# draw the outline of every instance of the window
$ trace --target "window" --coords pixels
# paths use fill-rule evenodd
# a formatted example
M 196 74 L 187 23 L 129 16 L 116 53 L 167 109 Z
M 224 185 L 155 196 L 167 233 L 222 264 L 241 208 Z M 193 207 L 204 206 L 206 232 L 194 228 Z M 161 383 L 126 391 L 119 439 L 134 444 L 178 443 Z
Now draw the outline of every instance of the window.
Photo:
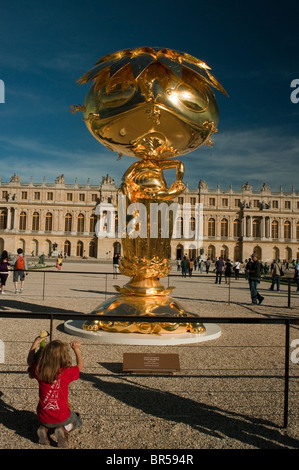
M 222 201 L 222 206 L 224 207 L 228 207 L 228 199 L 227 198 L 223 198 Z
M 73 199 L 73 194 L 71 193 L 67 193 L 67 201 L 72 201 Z
M 7 211 L 5 210 L 1 210 L 0 213 L 0 229 L 2 230 L 7 228 Z
M 209 206 L 215 206 L 215 198 L 209 198 Z
M 83 249 L 83 243 L 82 241 L 78 241 L 77 244 L 77 248 L 76 253 L 77 257 L 83 257 L 84 250 Z
M 182 197 L 178 197 L 178 204 L 181 204 L 181 206 L 184 202 L 184 198 Z
M 273 209 L 278 209 L 278 200 L 274 200 L 273 199 L 272 204 Z
M 40 198 L 40 192 L 35 192 L 34 195 L 34 200 L 39 200 Z
M 19 230 L 26 230 L 26 214 L 25 212 L 21 212 L 20 214 L 19 225 Z
M 291 223 L 288 221 L 287 220 L 284 224 L 284 238 L 286 239 L 290 239 L 291 237 Z
M 49 232 L 52 231 L 52 219 L 53 221 L 52 215 L 51 213 L 47 213 L 46 215 L 45 224 L 45 231 Z
M 274 239 L 278 239 L 278 222 L 275 220 L 274 220 L 271 225 L 271 230 L 272 238 Z
M 259 219 L 254 219 L 252 223 L 252 228 L 253 234 L 252 232 L 253 237 L 258 238 L 261 236 L 260 231 L 260 223 Z
M 34 212 L 33 214 L 32 223 L 32 230 L 34 231 L 38 231 L 39 229 L 39 214 L 38 212 Z
M 92 214 L 90 217 L 89 232 L 94 234 L 95 230 L 97 219 L 96 215 Z
M 8 197 L 8 191 L 2 191 L 2 198 L 5 199 Z
M 237 220 L 234 220 L 234 229 L 233 227 L 234 233 L 234 237 L 240 237 L 241 235 L 241 221 L 239 219 L 235 219 Z
M 47 195 L 47 200 L 51 201 L 50 200 L 52 201 L 53 199 L 53 192 L 48 192 Z
M 65 231 L 67 232 L 71 232 L 72 228 L 72 215 L 69 213 L 67 213 L 65 217 Z
M 240 205 L 240 201 L 241 203 L 240 199 L 235 199 L 234 203 L 235 207 L 239 207 Z
M 195 206 L 196 202 L 196 198 L 195 197 L 191 197 L 190 200 L 191 205 L 194 206 Z
M 255 208 L 259 207 L 259 200 L 254 200 L 254 207 L 257 207 Z
M 81 233 L 84 232 L 84 223 L 85 219 L 83 214 L 79 214 L 77 221 L 77 231 Z
M 211 237 L 215 237 L 215 220 L 212 218 L 208 220 L 208 236 Z
M 24 200 L 28 199 L 27 198 L 27 191 L 22 191 L 21 195 L 21 199 Z
M 291 209 L 291 201 L 285 201 L 285 209 Z
M 299 240 L 299 222 L 297 222 L 296 227 L 296 238 L 298 242 Z
M 85 194 L 81 193 L 79 195 L 79 200 L 80 202 L 84 202 L 85 200 Z
M 92 201 L 95 202 L 97 201 L 98 197 L 98 195 L 96 194 L 92 194 Z
M 227 219 L 222 219 L 221 222 L 221 237 L 227 237 L 228 235 L 228 223 Z
M 71 242 L 67 240 L 66 240 L 64 244 L 64 253 L 65 255 L 70 256 L 71 254 Z

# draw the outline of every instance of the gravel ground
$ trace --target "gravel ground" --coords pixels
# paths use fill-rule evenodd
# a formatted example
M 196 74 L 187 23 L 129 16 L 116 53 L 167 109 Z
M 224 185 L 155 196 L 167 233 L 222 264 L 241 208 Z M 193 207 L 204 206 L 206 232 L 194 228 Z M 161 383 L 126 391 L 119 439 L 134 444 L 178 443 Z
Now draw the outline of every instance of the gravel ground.
M 90 339 L 80 338 L 85 365 L 79 380 L 70 385 L 70 401 L 73 409 L 82 415 L 83 428 L 70 434 L 69 448 L 74 449 L 299 449 L 298 408 L 297 402 L 299 387 L 298 364 L 293 360 L 289 361 L 290 372 L 288 414 L 288 427 L 283 429 L 284 409 L 285 326 L 281 324 L 240 324 L 222 323 L 220 338 L 202 343 L 174 346 L 140 346 L 96 343 Z M 37 382 L 28 378 L 26 362 L 27 353 L 33 339 L 44 329 L 49 329 L 49 320 L 1 317 L 1 312 L 25 312 L 89 313 L 105 299 L 114 294 L 113 284 L 123 285 L 128 279 L 123 276 L 112 279 L 110 263 L 77 263 L 65 262 L 61 274 L 50 268 L 45 275 L 38 271 L 28 274 L 23 294 L 15 294 L 11 277 L 7 283 L 6 294 L 0 298 L 0 374 L 0 449 L 42 449 L 37 440 L 37 424 L 35 411 L 38 399 Z M 214 274 L 204 277 L 196 272 L 192 278 L 170 277 L 170 285 L 176 286 L 173 295 L 188 309 L 205 317 L 278 318 L 293 317 L 290 332 L 290 340 L 299 339 L 299 297 L 292 286 L 291 307 L 288 308 L 287 287 L 283 285 L 280 293 L 269 291 L 269 284 L 262 282 L 259 290 L 266 298 L 261 306 L 251 306 L 248 284 L 244 279 L 232 280 L 230 290 L 226 284 L 214 285 Z M 129 374 L 122 371 L 123 356 L 124 352 L 175 353 L 179 355 L 180 371 L 170 374 Z M 54 320 L 53 338 L 69 342 L 75 338 L 64 332 L 62 320 Z M 57 448 L 54 436 L 49 449 Z M 296 353 L 293 346 L 291 352 Z

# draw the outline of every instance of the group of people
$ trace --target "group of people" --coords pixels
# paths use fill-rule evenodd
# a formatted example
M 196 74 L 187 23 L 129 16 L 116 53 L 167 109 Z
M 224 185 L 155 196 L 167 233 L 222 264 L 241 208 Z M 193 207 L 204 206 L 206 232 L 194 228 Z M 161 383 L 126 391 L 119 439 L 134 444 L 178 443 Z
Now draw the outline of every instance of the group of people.
M 15 289 L 15 293 L 22 293 L 24 289 L 24 285 L 25 277 L 28 273 L 27 261 L 21 248 L 17 249 L 17 254 L 12 261 L 9 261 L 8 253 L 5 249 L 2 253 L 0 260 L 0 271 L 1 293 L 2 295 L 5 294 L 5 289 L 7 280 L 10 274 L 10 271 L 13 270 L 13 281 Z M 20 280 L 20 289 L 17 287 Z
M 205 268 L 206 272 L 208 275 L 211 264 L 210 258 L 209 258 L 205 261 L 199 258 L 200 257 L 194 258 L 187 258 L 187 256 L 184 256 L 182 260 L 180 259 L 177 260 L 177 271 L 181 271 L 182 275 L 182 277 L 187 277 L 187 274 L 191 277 L 194 271 L 198 270 L 202 274 L 205 266 Z
M 232 274 L 232 270 L 234 270 L 235 275 L 235 279 L 239 280 L 239 276 L 241 265 L 241 263 L 238 258 L 234 264 L 233 264 L 230 259 L 224 261 L 222 257 L 220 257 L 215 263 L 216 278 L 215 281 L 216 285 L 217 283 L 221 284 L 221 282 L 223 274 L 224 274 L 225 278 L 225 282 L 226 284 L 230 282 L 230 279 Z

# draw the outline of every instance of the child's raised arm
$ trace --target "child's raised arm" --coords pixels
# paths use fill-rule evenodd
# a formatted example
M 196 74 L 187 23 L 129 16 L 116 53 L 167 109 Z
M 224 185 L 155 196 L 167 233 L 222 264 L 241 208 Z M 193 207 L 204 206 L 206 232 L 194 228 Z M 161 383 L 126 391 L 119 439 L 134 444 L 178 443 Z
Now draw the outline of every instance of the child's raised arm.
M 37 347 L 44 339 L 39 336 L 37 337 L 36 337 L 32 344 L 27 357 L 27 363 L 30 367 L 34 360 L 35 351 Z
M 83 357 L 82 357 L 80 349 L 80 343 L 76 341 L 72 341 L 70 344 L 75 353 L 76 357 L 77 365 L 78 366 L 80 371 L 83 369 L 84 365 Z

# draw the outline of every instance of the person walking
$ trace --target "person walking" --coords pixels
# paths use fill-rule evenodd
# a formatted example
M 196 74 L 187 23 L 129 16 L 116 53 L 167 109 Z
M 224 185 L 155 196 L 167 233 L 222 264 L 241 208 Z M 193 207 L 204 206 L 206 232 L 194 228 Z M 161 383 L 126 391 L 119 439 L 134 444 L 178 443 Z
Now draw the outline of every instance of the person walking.
M 251 296 L 252 304 L 260 304 L 264 301 L 264 297 L 259 294 L 258 289 L 258 284 L 260 283 L 261 271 L 261 264 L 258 260 L 256 253 L 252 254 L 251 260 L 248 264 L 248 277 Z
M 29 376 L 37 380 L 39 385 L 39 401 L 37 407 L 37 415 L 40 425 L 37 431 L 40 444 L 46 445 L 50 444 L 48 434 L 50 430 L 54 430 L 54 434 L 57 439 L 58 446 L 63 448 L 68 447 L 68 432 L 74 430 L 82 425 L 82 421 L 80 415 L 71 410 L 68 400 L 68 389 L 71 382 L 77 380 L 83 368 L 84 364 L 80 349 L 80 343 L 74 340 L 69 344 L 75 353 L 77 365 L 72 367 L 72 360 L 68 344 L 59 340 L 51 341 L 43 348 L 37 363 L 35 359 L 36 350 L 44 338 L 38 337 L 33 341 L 27 357 L 27 363 L 29 367 Z
M 211 265 L 210 258 L 209 258 L 205 261 L 206 273 L 207 275 L 209 272 L 210 267 Z
M 228 259 L 225 264 L 225 268 L 224 272 L 225 278 L 225 284 L 229 284 L 230 283 L 231 273 L 232 264 L 230 260 Z
M 219 284 L 221 284 L 222 274 L 223 272 L 224 262 L 222 258 L 223 257 L 219 257 L 215 264 L 216 272 L 216 279 L 215 281 L 216 285 L 219 279 Z
M 116 253 L 115 253 L 113 257 L 113 279 L 117 279 L 117 276 L 119 272 L 119 261 L 120 255 Z
M 8 261 L 8 254 L 6 250 L 5 249 L 2 253 L 0 260 L 0 274 L 1 290 L 1 294 L 5 294 L 5 287 L 7 279 L 9 274 L 8 269 L 10 265 L 10 264 Z
M 186 277 L 189 264 L 188 260 L 185 255 L 181 263 L 182 275 L 182 277 Z
M 27 269 L 27 261 L 21 248 L 20 247 L 17 251 L 17 255 L 14 259 L 12 263 L 14 265 L 13 280 L 15 288 L 15 293 L 17 294 L 18 292 L 22 293 L 24 289 L 25 273 L 26 271 L 26 275 L 28 274 Z M 18 281 L 20 278 L 20 292 L 18 289 Z
M 189 277 L 192 277 L 193 270 L 194 264 L 193 259 L 190 259 L 189 262 L 189 267 L 188 265 L 189 273 Z
M 282 268 L 280 261 L 281 260 L 273 260 L 271 267 L 272 283 L 270 289 L 270 290 L 274 291 L 275 284 L 277 284 L 277 291 L 280 291 L 280 284 Z
M 235 279 L 237 280 L 239 279 L 239 275 L 241 263 L 240 263 L 239 259 L 237 259 L 234 265 Z
M 296 292 L 299 293 L 299 259 L 298 259 L 296 264 L 295 265 L 295 269 L 294 280 L 295 280 L 297 284 L 297 288 Z

